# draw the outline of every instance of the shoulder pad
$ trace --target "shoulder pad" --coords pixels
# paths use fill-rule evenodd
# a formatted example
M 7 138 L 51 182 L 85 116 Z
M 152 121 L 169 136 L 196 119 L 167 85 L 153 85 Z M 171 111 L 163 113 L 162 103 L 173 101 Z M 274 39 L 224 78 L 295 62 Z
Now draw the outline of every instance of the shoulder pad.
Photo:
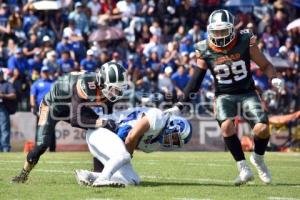
M 208 47 L 207 40 L 203 40 L 195 44 L 194 48 L 195 46 L 195 49 L 196 57 L 198 58 L 202 58 L 204 55 Z
M 256 37 L 250 29 L 242 29 L 244 30 L 240 30 L 240 34 L 241 36 L 247 38 L 245 39 L 249 40 L 249 46 L 252 46 L 256 44 L 257 37 Z

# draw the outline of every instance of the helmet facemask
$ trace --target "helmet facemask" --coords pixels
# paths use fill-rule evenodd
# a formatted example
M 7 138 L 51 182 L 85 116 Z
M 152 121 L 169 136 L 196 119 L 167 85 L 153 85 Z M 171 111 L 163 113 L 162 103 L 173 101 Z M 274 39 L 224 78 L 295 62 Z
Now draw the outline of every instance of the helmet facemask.
M 186 120 L 180 117 L 171 117 L 168 121 L 164 130 L 162 137 L 160 141 L 163 147 L 171 148 L 175 147 L 176 148 L 181 148 L 186 143 L 190 140 L 192 132 L 190 123 Z
M 114 102 L 120 99 L 124 96 L 124 92 L 127 88 L 128 86 L 126 82 L 121 82 L 123 83 L 104 83 L 103 86 L 102 93 L 109 101 Z
M 218 24 L 216 23 L 211 23 L 213 24 L 209 24 L 207 28 L 208 34 L 208 36 L 210 40 L 215 46 L 220 47 L 225 47 L 233 40 L 235 35 L 234 28 L 233 24 L 229 23 Z

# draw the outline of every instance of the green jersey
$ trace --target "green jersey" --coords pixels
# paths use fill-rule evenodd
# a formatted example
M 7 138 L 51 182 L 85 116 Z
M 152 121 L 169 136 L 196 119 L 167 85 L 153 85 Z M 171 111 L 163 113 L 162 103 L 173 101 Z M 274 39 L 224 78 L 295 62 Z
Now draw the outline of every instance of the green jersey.
M 201 41 L 195 45 L 196 54 L 198 58 L 204 59 L 214 78 L 215 84 L 215 90 L 216 96 L 222 94 L 241 94 L 250 92 L 256 89 L 255 87 L 250 68 L 250 40 L 253 36 L 253 34 L 246 30 L 244 30 L 236 34 L 236 38 L 232 42 L 227 49 L 219 49 L 209 44 L 208 40 Z
M 96 81 L 96 74 L 94 73 L 76 72 L 75 73 L 71 73 L 60 77 L 58 79 L 53 85 L 50 91 L 45 95 L 44 100 L 48 103 L 46 104 L 57 103 L 67 103 L 71 102 L 71 98 L 73 94 L 73 87 L 77 87 L 77 90 L 82 91 L 83 95 L 87 97 L 87 101 L 91 102 L 95 101 L 97 93 L 99 93 Z

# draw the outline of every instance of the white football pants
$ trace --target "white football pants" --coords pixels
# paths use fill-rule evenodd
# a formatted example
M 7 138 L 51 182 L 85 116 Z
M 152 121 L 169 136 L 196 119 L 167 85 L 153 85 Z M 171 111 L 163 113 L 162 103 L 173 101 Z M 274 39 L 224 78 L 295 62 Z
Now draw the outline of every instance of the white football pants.
M 120 182 L 126 185 L 136 185 L 140 183 L 140 179 L 137 173 L 134 171 L 130 161 L 131 161 L 130 155 L 126 149 L 124 142 L 119 138 L 116 134 L 109 130 L 104 128 L 100 128 L 93 130 L 88 130 L 86 134 L 86 140 L 90 151 L 92 155 L 102 162 L 104 166 L 103 172 L 98 174 L 102 174 L 110 180 Z

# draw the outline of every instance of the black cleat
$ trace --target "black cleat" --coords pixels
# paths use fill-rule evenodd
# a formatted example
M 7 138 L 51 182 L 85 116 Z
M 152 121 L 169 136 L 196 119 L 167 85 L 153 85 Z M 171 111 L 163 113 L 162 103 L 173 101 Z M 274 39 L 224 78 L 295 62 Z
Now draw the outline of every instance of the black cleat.
M 18 175 L 12 178 L 11 183 L 25 183 L 27 181 L 29 173 L 29 171 L 27 171 L 23 169 L 22 169 L 21 173 Z

